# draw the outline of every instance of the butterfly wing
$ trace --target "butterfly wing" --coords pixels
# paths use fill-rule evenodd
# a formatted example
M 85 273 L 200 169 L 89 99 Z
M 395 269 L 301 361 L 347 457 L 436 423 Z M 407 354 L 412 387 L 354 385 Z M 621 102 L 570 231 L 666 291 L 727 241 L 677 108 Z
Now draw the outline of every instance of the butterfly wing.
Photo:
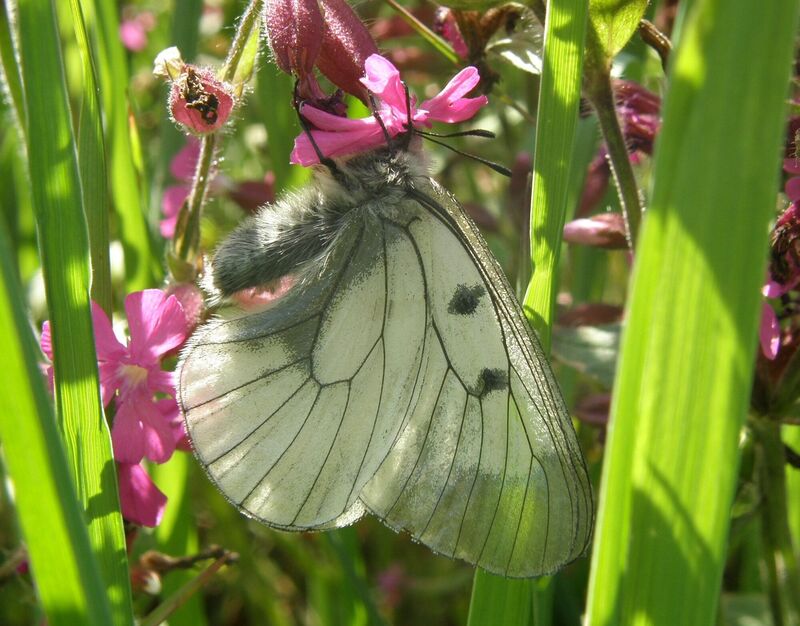
M 179 399 L 197 458 L 219 488 L 241 511 L 274 527 L 292 530 L 330 528 L 352 523 L 368 509 L 395 529 L 405 529 L 432 549 L 507 576 L 533 576 L 552 571 L 583 553 L 590 532 L 592 509 L 588 478 L 572 427 L 548 366 L 503 275 L 476 228 L 451 196 L 432 183 L 382 211 L 365 211 L 342 226 L 319 278 L 292 290 L 271 308 L 259 313 L 209 322 L 195 333 L 179 364 Z
M 358 493 L 384 459 L 399 431 L 398 407 L 411 404 L 422 348 L 415 348 L 425 328 L 424 307 L 416 294 L 395 292 L 391 310 L 387 303 L 386 282 L 397 280 L 387 262 L 383 241 L 375 235 L 380 226 L 370 218 L 345 224 L 318 280 L 293 289 L 271 309 L 239 317 L 213 320 L 195 332 L 179 363 L 179 399 L 195 454 L 217 487 L 244 513 L 274 527 L 292 530 L 345 526 L 364 514 Z
M 421 375 L 416 384 L 414 403 L 387 458 L 363 490 L 361 498 L 368 509 L 393 528 L 408 530 L 413 537 L 438 552 L 465 560 L 502 575 L 522 577 L 549 573 L 583 553 L 588 542 L 593 514 L 589 480 L 571 422 L 544 355 L 528 325 L 504 275 L 475 226 L 452 197 L 431 180 L 429 188 L 414 190 L 395 216 L 384 220 L 388 264 L 407 268 L 402 287 L 423 293 L 427 311 Z M 388 283 L 390 307 L 395 285 Z

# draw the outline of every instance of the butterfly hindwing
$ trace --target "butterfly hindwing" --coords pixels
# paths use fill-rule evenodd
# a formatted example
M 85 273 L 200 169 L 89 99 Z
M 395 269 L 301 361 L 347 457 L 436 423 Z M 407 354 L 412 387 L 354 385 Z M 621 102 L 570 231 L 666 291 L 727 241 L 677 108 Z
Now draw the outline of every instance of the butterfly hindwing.
M 394 315 L 386 309 L 387 264 L 382 240 L 367 236 L 368 223 L 353 224 L 342 232 L 322 274 L 314 282 L 293 289 L 270 309 L 241 317 L 214 320 L 196 332 L 183 355 L 180 367 L 180 401 L 196 456 L 223 493 L 243 512 L 275 527 L 295 530 L 345 525 L 357 519 L 364 510 L 358 499 L 359 489 L 373 474 L 388 452 L 400 426 L 393 407 L 409 402 L 415 385 L 410 373 L 421 356 L 405 351 L 387 370 L 385 349 L 403 340 L 398 334 L 385 332 L 385 321 Z M 405 324 L 397 330 L 413 332 L 412 307 L 405 307 Z M 424 329 L 424 311 L 418 313 L 416 326 Z

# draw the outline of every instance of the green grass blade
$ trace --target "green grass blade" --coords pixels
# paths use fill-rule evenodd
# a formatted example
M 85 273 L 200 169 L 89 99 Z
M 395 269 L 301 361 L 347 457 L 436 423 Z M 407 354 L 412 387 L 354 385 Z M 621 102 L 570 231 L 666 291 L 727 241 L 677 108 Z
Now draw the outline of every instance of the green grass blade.
M 767 244 L 768 225 L 775 200 L 784 109 L 798 6 L 793 0 L 780 0 L 759 6 L 758 19 L 753 19 L 753 4 L 745 0 L 694 0 L 671 62 L 671 83 L 664 110 L 664 124 L 655 160 L 653 198 L 642 230 L 621 354 L 606 453 L 588 604 L 589 624 L 711 624 L 716 611 L 739 457 L 738 436 L 749 402 Z
M 23 299 L 5 229 L 0 232 L 0 344 L 6 368 L 7 383 L 14 392 L 2 394 L 0 432 L 6 469 L 14 487 L 16 505 L 41 603 L 50 625 L 94 624 L 101 626 L 110 623 L 111 614 L 99 568 L 91 549 L 81 508 L 71 482 L 65 454 L 37 363 L 37 352 L 22 303 Z
M 575 142 L 580 94 L 580 80 L 588 1 L 584 0 L 557 0 L 548 4 L 538 111 L 538 119 L 547 121 L 537 125 L 534 154 L 534 176 L 531 211 L 531 258 L 533 271 L 523 305 L 527 316 L 536 329 L 545 349 L 549 353 L 550 334 L 556 289 L 558 261 L 568 200 L 572 154 Z M 505 580 L 479 570 L 475 574 L 470 607 L 469 626 L 501 623 L 532 624 L 534 606 L 547 605 L 552 592 L 552 584 L 543 581 L 540 589 L 531 581 Z M 551 619 L 546 610 L 538 611 L 537 623 L 546 623 Z M 497 621 L 501 613 L 505 619 Z
M 117 17 L 117 4 L 108 0 L 81 0 L 85 15 L 94 17 L 89 23 L 90 30 L 96 41 L 99 80 L 106 119 L 106 144 L 108 152 L 109 184 L 114 205 L 120 222 L 119 233 L 125 253 L 126 289 L 128 293 L 153 286 L 157 260 L 151 253 L 151 242 L 143 205 L 142 187 L 144 189 L 143 173 L 136 168 L 131 135 L 131 109 L 127 94 L 129 75 L 125 53 L 119 35 L 119 21 Z
M 109 215 L 110 201 L 107 184 L 106 157 L 99 97 L 94 60 L 85 25 L 83 14 L 79 0 L 70 0 L 71 13 L 82 64 L 82 98 L 78 128 L 78 153 L 84 206 L 88 225 L 92 274 L 91 297 L 110 315 L 112 308 L 112 297 L 109 252 Z
M 77 492 L 85 510 L 91 544 L 101 569 L 116 624 L 130 623 L 131 613 L 125 546 L 109 432 L 101 406 L 89 302 L 89 268 L 87 228 L 82 205 L 82 196 L 54 8 L 48 0 L 23 0 L 18 6 L 20 73 L 25 84 L 24 95 L 27 123 L 25 131 L 29 172 L 36 215 L 41 258 L 51 323 L 56 378 L 55 395 L 58 418 Z
M 541 78 L 534 152 L 533 183 L 531 204 L 530 247 L 531 252 L 532 274 L 524 300 L 523 307 L 539 336 L 545 350 L 549 353 L 550 337 L 557 286 L 557 272 L 568 199 L 570 195 L 571 163 L 576 134 L 580 96 L 583 49 L 587 19 L 587 0 L 560 0 L 548 4 L 545 32 L 543 67 Z

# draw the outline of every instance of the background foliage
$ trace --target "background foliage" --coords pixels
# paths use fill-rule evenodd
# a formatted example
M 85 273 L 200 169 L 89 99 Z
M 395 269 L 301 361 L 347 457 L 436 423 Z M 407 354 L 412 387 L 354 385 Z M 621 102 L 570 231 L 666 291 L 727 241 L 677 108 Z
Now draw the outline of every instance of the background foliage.
M 712 624 L 799 624 L 800 473 L 784 461 L 800 446 L 797 373 L 791 354 L 781 379 L 770 379 L 757 345 L 771 226 L 787 204 L 780 175 L 782 147 L 796 138 L 785 126 L 796 105 L 793 58 L 798 2 L 777 0 L 757 9 L 745 0 L 618 2 L 571 0 L 530 3 L 540 27 L 490 38 L 479 61 L 499 78 L 474 126 L 495 131 L 496 140 L 459 139 L 458 147 L 513 168 L 511 182 L 458 154 L 431 145 L 433 176 L 456 194 L 481 227 L 546 345 L 551 343 L 555 366 L 594 480 L 598 514 L 592 552 L 553 577 L 532 581 L 503 580 L 438 556 L 369 518 L 339 531 L 299 535 L 277 532 L 243 518 L 212 488 L 191 456 L 180 452 L 150 472 L 168 500 L 164 518 L 155 530 L 122 525 L 108 428 L 100 407 L 88 298 L 119 314 L 126 293 L 162 285 L 168 244 L 159 231 L 163 190 L 176 183 L 169 164 L 186 140 L 166 115 L 166 86 L 151 73 L 156 53 L 177 44 L 187 61 L 221 67 L 246 4 L 233 0 L 116 3 L 106 0 L 6 0 L 0 22 L 3 92 L 0 135 L 0 346 L 11 375 L 0 401 L 3 489 L 0 495 L 0 624 L 56 623 L 157 623 L 168 614 L 170 624 L 580 624 Z M 201 220 L 201 246 L 208 251 L 253 207 L 245 189 L 261 198 L 304 185 L 310 172 L 287 163 L 298 125 L 291 105 L 293 82 L 270 62 L 263 42 L 250 41 L 255 74 L 229 128 L 218 138 L 220 179 Z M 433 34 L 434 6 L 407 0 L 400 9 L 374 0 L 357 6 L 379 45 L 418 94 L 435 93 L 463 62 Z M 612 77 L 634 81 L 663 99 L 663 124 L 652 156 L 613 115 Z M 564 222 L 603 213 L 625 215 L 629 250 L 620 226 L 612 250 L 562 241 Z M 52 320 L 57 372 L 54 402 L 49 402 L 35 340 L 44 319 Z M 667 67 L 638 29 L 643 15 L 673 39 Z M 137 25 L 145 40 L 135 51 L 124 46 L 119 24 Z M 496 2 L 460 2 L 454 7 L 485 12 Z M 401 9 L 412 11 L 419 25 L 411 26 Z M 605 140 L 611 169 L 598 151 Z M 532 170 L 533 199 L 524 190 Z

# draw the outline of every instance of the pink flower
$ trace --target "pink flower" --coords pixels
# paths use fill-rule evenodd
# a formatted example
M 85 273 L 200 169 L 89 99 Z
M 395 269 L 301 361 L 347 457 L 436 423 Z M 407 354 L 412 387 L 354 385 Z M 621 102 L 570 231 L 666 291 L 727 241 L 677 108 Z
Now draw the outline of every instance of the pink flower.
M 122 463 L 135 464 L 146 458 L 161 463 L 167 460 L 175 449 L 176 436 L 169 420 L 173 412 L 177 410 L 172 372 L 162 371 L 160 362 L 163 356 L 179 347 L 187 337 L 187 322 L 181 306 L 174 296 L 168 296 L 160 290 L 152 289 L 130 294 L 126 299 L 125 304 L 131 340 L 125 346 L 117 339 L 106 313 L 95 303 L 91 303 L 102 400 L 104 407 L 116 398 L 116 412 L 112 428 L 112 438 L 115 460 Z M 49 321 L 44 324 L 41 342 L 42 350 L 52 359 Z M 170 396 L 162 400 L 156 400 L 155 394 Z
M 176 401 L 172 372 L 161 370 L 161 359 L 179 347 L 188 336 L 188 324 L 181 306 L 176 298 L 155 288 L 130 294 L 125 301 L 130 337 L 126 346 L 119 341 L 106 314 L 95 302 L 91 303 L 102 403 L 107 407 L 114 398 L 116 409 L 112 430 L 112 442 L 118 473 L 122 513 L 126 519 L 145 526 L 156 526 L 160 521 L 167 498 L 155 486 L 139 463 L 144 457 L 159 463 L 166 461 L 177 447 L 185 445 L 185 434 Z M 52 342 L 49 322 L 44 323 L 40 345 L 52 362 Z M 47 366 L 48 376 L 52 382 L 52 366 Z
M 800 198 L 800 176 L 792 176 L 786 180 L 784 191 L 791 203 L 778 219 L 771 236 L 772 253 L 767 280 L 762 290 L 764 296 L 773 300 L 784 297 L 791 298 L 790 294 L 800 283 L 800 210 L 797 205 Z M 759 336 L 762 352 L 767 359 L 772 360 L 776 358 L 781 345 L 782 331 L 778 314 L 772 304 L 765 302 L 762 308 L 762 314 L 759 332 Z M 796 158 L 786 158 L 784 162 L 784 170 L 790 174 L 800 174 L 800 165 Z M 780 306 L 779 311 L 787 320 L 792 315 L 785 315 L 784 306 Z
M 143 467 L 139 464 L 117 463 L 121 511 L 124 518 L 142 526 L 155 527 L 160 523 L 167 500 L 166 496 L 156 487 Z
M 200 154 L 200 141 L 195 137 L 189 137 L 185 145 L 173 158 L 170 164 L 170 171 L 173 177 L 178 180 L 180 184 L 168 186 L 164 190 L 162 197 L 162 211 L 164 218 L 160 223 L 160 232 L 163 237 L 170 239 L 174 236 L 175 228 L 181 207 L 188 197 L 191 190 L 191 183 Z
M 389 136 L 394 137 L 406 131 L 409 123 L 430 127 L 432 121 L 455 123 L 471 118 L 488 101 L 486 96 L 467 98 L 463 97 L 478 84 L 480 77 L 476 68 L 468 67 L 459 72 L 438 95 L 417 105 L 414 97 L 407 103 L 406 91 L 398 70 L 391 62 L 377 54 L 372 54 L 365 63 L 366 76 L 360 82 L 381 101 L 378 113 Z M 385 144 L 384 131 L 374 116 L 358 119 L 343 118 L 326 112 L 306 104 L 302 109 L 302 115 L 317 128 L 311 132 L 315 142 L 325 157 L 341 156 L 371 149 Z M 320 162 L 306 133 L 297 136 L 290 162 L 307 166 Z M 410 120 L 408 108 L 410 103 Z
M 146 48 L 148 41 L 148 33 L 155 28 L 155 17 L 151 12 L 146 11 L 129 18 L 126 14 L 131 14 L 130 7 L 126 7 L 123 11 L 123 19 L 120 25 L 119 32 L 120 39 L 125 47 L 132 52 L 139 52 Z

